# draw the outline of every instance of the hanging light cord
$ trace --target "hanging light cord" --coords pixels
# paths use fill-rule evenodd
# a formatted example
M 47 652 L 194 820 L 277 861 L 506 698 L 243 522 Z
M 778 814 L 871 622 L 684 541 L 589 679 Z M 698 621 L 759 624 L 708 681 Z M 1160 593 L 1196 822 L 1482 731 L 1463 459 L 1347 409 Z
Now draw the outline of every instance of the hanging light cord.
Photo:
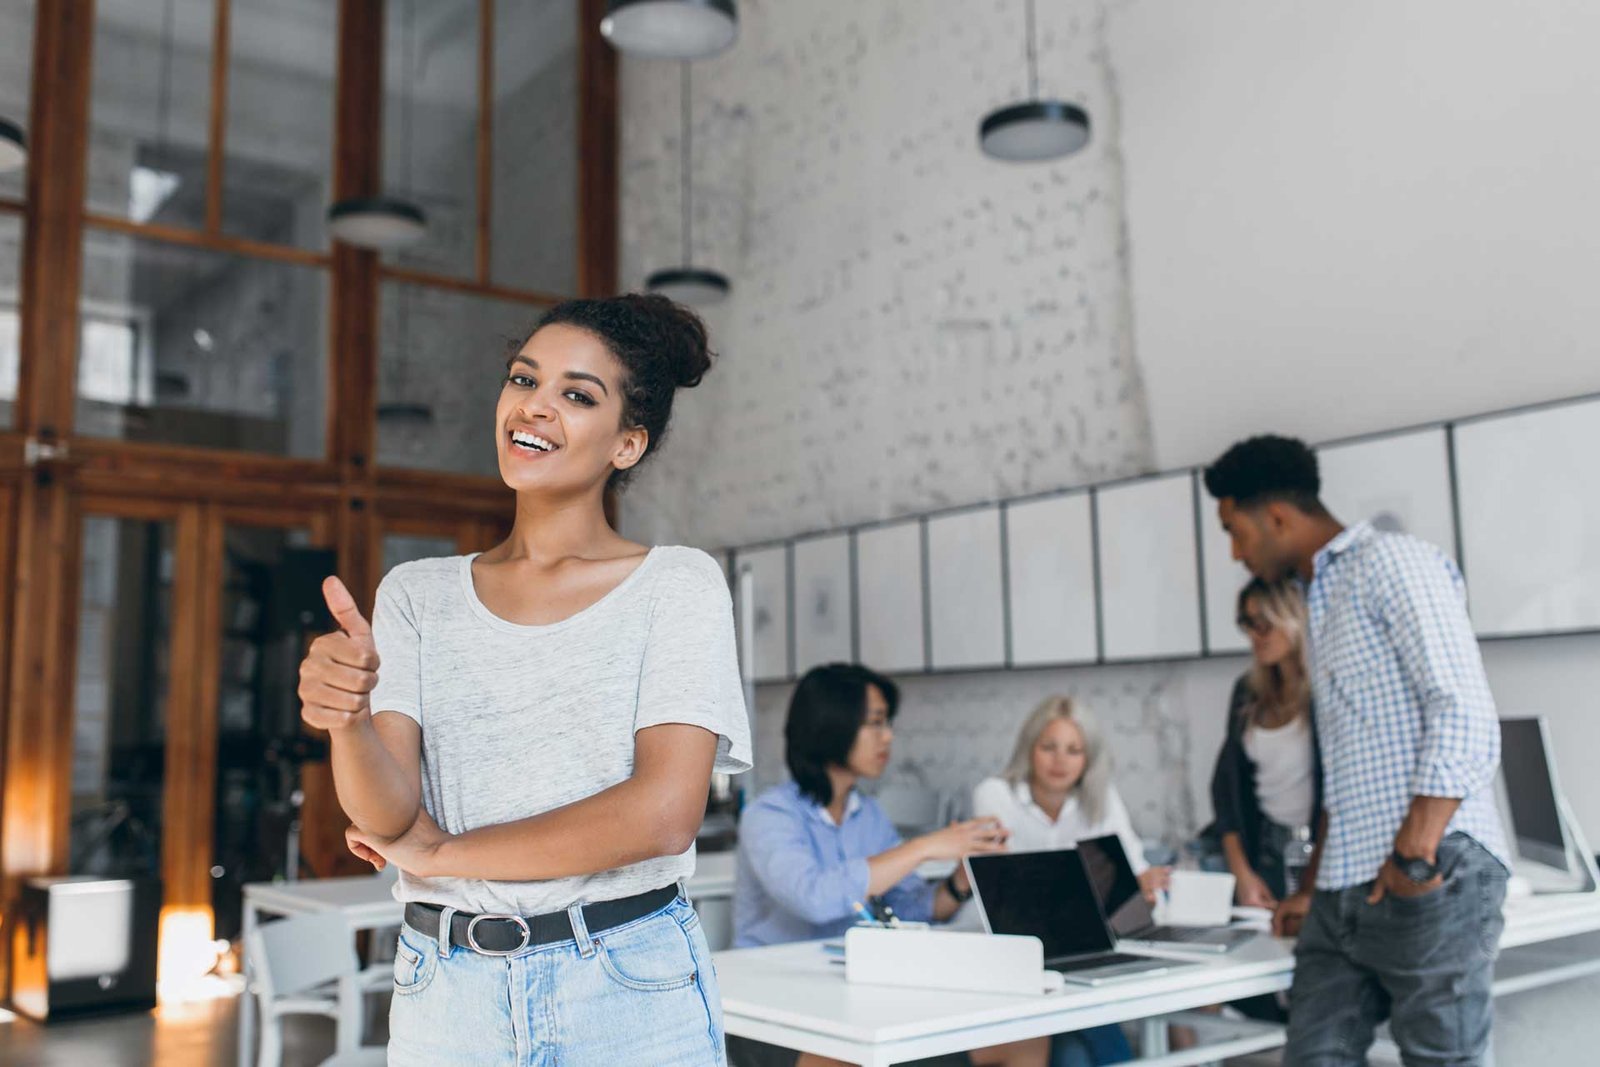
M 167 0 L 163 13 L 163 37 L 161 81 L 158 97 L 158 134 L 161 151 L 161 167 L 169 167 L 173 164 L 167 159 L 170 133 L 170 110 L 174 21 L 174 0 Z
M 1035 5 L 1034 0 L 1026 0 L 1026 54 L 1028 74 L 1028 97 L 1030 101 L 1038 99 L 1037 76 L 1037 62 L 1035 40 Z
M 691 263 L 692 241 L 692 205 L 690 187 L 690 177 L 692 153 L 691 87 L 690 62 L 684 61 L 681 67 L 681 134 L 680 139 L 681 161 L 682 265 L 687 268 Z

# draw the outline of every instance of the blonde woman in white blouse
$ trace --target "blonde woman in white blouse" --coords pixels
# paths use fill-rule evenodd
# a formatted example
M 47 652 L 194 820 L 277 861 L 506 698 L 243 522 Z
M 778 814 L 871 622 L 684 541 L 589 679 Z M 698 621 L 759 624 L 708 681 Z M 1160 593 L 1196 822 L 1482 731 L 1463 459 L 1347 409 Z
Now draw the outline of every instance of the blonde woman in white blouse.
M 1081 703 L 1068 696 L 1052 696 L 1039 705 L 1022 726 L 1011 759 L 1001 775 L 979 783 L 973 794 L 974 817 L 997 817 L 1011 833 L 1009 848 L 1014 851 L 1071 848 L 1078 840 L 1116 833 L 1145 893 L 1150 898 L 1167 883 L 1169 868 L 1148 866 L 1126 808 L 1110 778 L 1112 762 L 1096 720 Z

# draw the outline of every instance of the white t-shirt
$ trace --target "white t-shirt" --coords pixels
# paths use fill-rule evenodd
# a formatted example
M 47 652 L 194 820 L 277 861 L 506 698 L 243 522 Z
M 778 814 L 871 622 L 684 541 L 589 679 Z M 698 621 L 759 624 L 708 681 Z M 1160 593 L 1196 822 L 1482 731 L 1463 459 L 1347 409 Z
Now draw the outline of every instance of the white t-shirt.
M 1275 822 L 1291 828 L 1309 824 L 1314 799 L 1313 754 L 1308 715 L 1302 714 L 1283 726 L 1270 729 L 1254 725 L 1248 726 L 1243 733 L 1242 742 L 1246 754 L 1255 765 L 1257 798 L 1262 812 Z
M 996 777 L 982 781 L 973 792 L 973 812 L 975 817 L 995 816 L 1011 833 L 1008 847 L 1014 851 L 1052 850 L 1074 847 L 1078 840 L 1116 833 L 1135 873 L 1142 873 L 1148 868 L 1142 843 L 1133 829 L 1127 809 L 1114 786 L 1108 786 L 1100 818 L 1091 822 L 1083 810 L 1075 791 L 1067 798 L 1058 817 L 1053 820 L 1034 801 L 1027 783 L 1014 785 L 1002 778 Z
M 371 704 L 375 714 L 398 711 L 422 726 L 422 803 L 441 827 L 452 834 L 531 817 L 594 795 L 632 776 L 635 731 L 666 723 L 695 724 L 719 735 L 715 770 L 736 774 L 751 767 L 749 726 L 736 661 L 731 601 L 724 574 L 708 554 L 685 547 L 656 547 L 622 583 L 594 604 L 553 625 L 522 625 L 503 620 L 485 608 L 474 590 L 470 556 L 427 559 L 397 566 L 379 585 L 372 627 L 381 662 Z M 469 912 L 536 914 L 565 909 L 573 903 L 616 899 L 673 883 L 694 873 L 693 846 L 685 853 L 584 876 L 533 882 L 399 876 L 395 897 L 450 906 Z

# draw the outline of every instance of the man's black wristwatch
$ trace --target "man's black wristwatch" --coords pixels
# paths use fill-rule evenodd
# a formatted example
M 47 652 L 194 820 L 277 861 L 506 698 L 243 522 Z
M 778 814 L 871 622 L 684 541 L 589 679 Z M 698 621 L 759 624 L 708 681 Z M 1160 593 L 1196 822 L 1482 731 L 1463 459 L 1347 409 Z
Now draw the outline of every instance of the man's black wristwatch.
M 1392 863 L 1406 879 L 1418 885 L 1427 884 L 1440 874 L 1441 868 L 1439 864 L 1419 857 L 1404 857 L 1397 851 L 1393 851 L 1390 858 Z
M 954 871 L 944 881 L 944 886 L 953 898 L 959 903 L 964 903 L 972 898 L 973 892 L 970 888 L 964 892 L 959 889 L 956 884 Z

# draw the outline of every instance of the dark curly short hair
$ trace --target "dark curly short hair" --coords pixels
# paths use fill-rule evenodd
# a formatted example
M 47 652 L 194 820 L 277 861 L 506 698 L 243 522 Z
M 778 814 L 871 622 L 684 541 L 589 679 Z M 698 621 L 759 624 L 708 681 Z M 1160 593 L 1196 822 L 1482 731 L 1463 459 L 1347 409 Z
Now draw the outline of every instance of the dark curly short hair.
M 1231 497 L 1236 506 L 1248 508 L 1275 501 L 1290 503 L 1308 514 L 1321 514 L 1326 510 L 1320 500 L 1321 483 L 1316 454 L 1302 440 L 1276 435 L 1261 435 L 1236 443 L 1204 471 L 1204 481 L 1208 494 L 1219 500 Z

